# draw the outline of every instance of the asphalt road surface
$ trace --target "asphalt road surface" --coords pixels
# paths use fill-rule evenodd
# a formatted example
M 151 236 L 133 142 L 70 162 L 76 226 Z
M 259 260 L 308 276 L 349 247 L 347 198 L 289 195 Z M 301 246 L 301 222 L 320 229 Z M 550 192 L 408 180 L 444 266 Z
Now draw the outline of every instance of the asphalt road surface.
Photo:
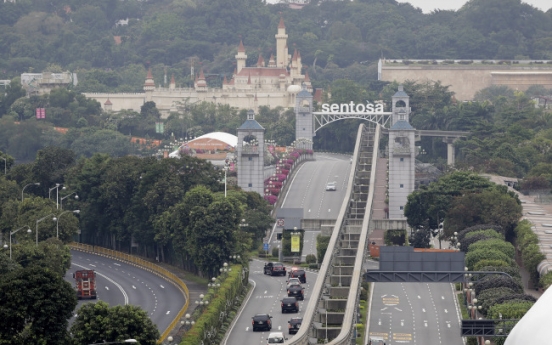
M 72 257 L 72 265 L 64 278 L 73 285 L 75 284 L 72 274 L 77 270 L 84 269 L 92 269 L 96 271 L 97 289 L 98 299 L 107 302 L 112 306 L 129 304 L 139 306 L 148 312 L 150 318 L 162 333 L 165 330 L 186 302 L 183 294 L 176 286 L 154 274 L 123 262 L 105 257 L 78 251 L 71 251 Z M 78 309 L 82 304 L 96 301 L 94 300 L 80 300 L 75 313 L 78 313 Z

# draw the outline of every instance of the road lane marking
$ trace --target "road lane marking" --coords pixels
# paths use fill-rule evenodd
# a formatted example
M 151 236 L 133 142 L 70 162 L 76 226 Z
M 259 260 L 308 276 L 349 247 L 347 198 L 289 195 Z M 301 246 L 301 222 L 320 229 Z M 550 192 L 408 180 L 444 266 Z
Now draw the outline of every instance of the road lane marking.
M 117 263 L 114 262 L 113 264 L 117 266 L 121 266 L 121 264 Z
M 170 310 L 166 312 L 166 315 L 169 315 L 170 314 Z

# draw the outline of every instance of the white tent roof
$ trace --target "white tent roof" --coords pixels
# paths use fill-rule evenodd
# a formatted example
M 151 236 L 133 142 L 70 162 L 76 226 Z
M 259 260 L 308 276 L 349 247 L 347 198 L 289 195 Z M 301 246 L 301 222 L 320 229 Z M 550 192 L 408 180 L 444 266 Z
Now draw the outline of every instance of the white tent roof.
M 522 318 L 518 322 L 507 337 L 504 345 L 546 344 L 549 344 L 552 337 L 552 328 L 546 326 L 547 321 L 552 317 L 552 310 L 550 306 L 552 305 L 552 288 L 548 288 L 543 294 Z
M 237 136 L 227 133 L 223 132 L 213 132 L 206 134 L 199 137 L 191 141 L 192 142 L 195 140 L 208 138 L 209 139 L 215 139 L 223 142 L 231 146 L 231 147 L 235 147 L 237 146 L 238 138 Z

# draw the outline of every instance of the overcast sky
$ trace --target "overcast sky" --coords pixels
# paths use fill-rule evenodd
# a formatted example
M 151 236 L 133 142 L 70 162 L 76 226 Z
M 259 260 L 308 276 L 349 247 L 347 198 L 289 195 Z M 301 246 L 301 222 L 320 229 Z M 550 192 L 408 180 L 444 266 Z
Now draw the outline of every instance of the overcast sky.
M 423 13 L 428 13 L 436 9 L 449 10 L 457 10 L 467 2 L 467 0 L 396 0 L 399 2 L 407 2 L 411 4 L 415 7 L 418 7 L 422 9 Z M 545 12 L 552 7 L 552 0 L 522 0 L 522 2 L 527 3 Z

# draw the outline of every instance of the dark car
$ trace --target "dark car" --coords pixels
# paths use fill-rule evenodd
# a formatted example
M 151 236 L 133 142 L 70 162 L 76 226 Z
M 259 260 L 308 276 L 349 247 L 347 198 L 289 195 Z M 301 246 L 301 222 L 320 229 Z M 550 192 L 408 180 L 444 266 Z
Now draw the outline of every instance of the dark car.
M 302 322 L 302 317 L 293 317 L 295 318 L 291 318 L 288 322 L 288 328 L 289 334 L 296 334 L 301 326 Z
M 299 284 L 291 284 L 291 285 L 287 287 L 287 293 L 288 297 L 295 297 L 299 300 L 304 300 L 304 288 Z
M 281 300 L 281 307 L 282 313 L 291 312 L 299 312 L 299 305 L 298 301 L 296 297 L 286 297 Z
M 269 331 L 272 329 L 272 325 L 271 318 L 273 317 L 268 314 L 256 314 L 256 315 L 252 317 L 252 328 L 254 332 L 258 330 L 265 330 Z
M 306 283 L 306 274 L 305 270 L 296 268 L 294 266 L 289 273 L 289 278 L 299 278 L 300 282 L 304 284 Z
M 285 276 L 286 274 L 286 269 L 283 263 L 277 262 L 269 262 L 265 264 L 264 269 L 264 274 L 272 276 L 276 275 L 280 275 Z

